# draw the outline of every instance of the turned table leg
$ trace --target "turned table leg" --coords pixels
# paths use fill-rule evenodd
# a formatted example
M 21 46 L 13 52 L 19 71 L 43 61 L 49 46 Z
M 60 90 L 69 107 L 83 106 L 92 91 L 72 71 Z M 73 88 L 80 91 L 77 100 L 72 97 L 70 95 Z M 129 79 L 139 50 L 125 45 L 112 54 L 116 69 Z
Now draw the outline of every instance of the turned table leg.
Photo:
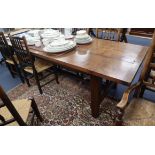
M 101 86 L 102 78 L 101 78 L 91 75 L 91 85 L 90 83 L 91 89 L 91 108 L 92 116 L 96 118 L 99 116 L 99 112 L 100 104 L 102 99 L 101 98 Z

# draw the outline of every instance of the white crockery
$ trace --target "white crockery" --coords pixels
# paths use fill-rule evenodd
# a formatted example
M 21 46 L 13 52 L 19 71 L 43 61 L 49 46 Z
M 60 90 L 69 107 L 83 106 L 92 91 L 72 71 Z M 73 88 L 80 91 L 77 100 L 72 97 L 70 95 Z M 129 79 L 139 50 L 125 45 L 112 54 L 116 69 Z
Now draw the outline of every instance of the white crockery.
M 75 33 L 78 35 L 83 35 L 87 34 L 86 30 L 80 30 Z
M 36 42 L 40 42 L 40 37 L 33 37 L 27 36 L 26 38 L 28 45 L 35 45 Z
M 83 34 L 85 35 L 76 35 L 75 38 L 78 39 L 86 39 L 90 37 L 88 34 Z
M 39 42 L 35 42 L 35 46 L 38 47 L 40 47 L 42 45 L 41 42 L 42 41 L 37 41 Z
M 84 44 L 91 43 L 93 39 L 87 34 L 86 30 L 79 30 L 81 31 L 77 31 L 77 35 L 75 37 L 75 39 L 74 39 L 77 44 Z
M 54 47 L 57 46 L 63 46 L 69 43 L 69 42 L 70 41 L 66 40 L 60 39 L 62 40 L 56 40 L 54 41 L 49 45 Z
M 74 41 L 69 40 L 68 43 L 62 46 L 51 46 L 51 44 L 50 44 L 44 48 L 45 53 L 46 52 L 53 53 L 57 53 L 66 51 L 71 49 L 75 47 L 76 46 L 76 42 Z
M 75 42 L 78 44 L 85 44 L 90 43 L 94 40 L 89 36 L 88 38 L 75 38 Z
M 31 30 L 26 33 L 31 36 L 33 37 L 38 36 L 39 36 L 39 34 L 41 30 Z
M 60 32 L 58 30 L 48 29 L 47 30 L 43 30 L 41 36 L 43 38 L 54 38 L 52 39 L 60 37 Z

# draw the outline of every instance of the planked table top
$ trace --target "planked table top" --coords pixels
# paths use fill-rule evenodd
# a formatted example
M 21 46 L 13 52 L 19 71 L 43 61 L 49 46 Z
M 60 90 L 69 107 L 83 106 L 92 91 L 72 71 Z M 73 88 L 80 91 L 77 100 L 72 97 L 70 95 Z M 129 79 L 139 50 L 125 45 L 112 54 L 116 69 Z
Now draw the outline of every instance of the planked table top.
M 77 47 L 73 50 L 72 51 L 60 54 L 54 54 L 46 53 L 43 49 L 43 47 L 41 47 L 29 46 L 30 50 L 31 53 L 37 56 L 50 61 L 57 64 L 86 73 L 92 75 L 90 74 L 100 77 L 119 83 L 130 85 L 132 82 L 145 57 L 147 53 L 148 47 L 126 43 L 110 41 L 106 40 L 98 39 L 95 38 L 91 44 L 83 45 L 77 45 Z

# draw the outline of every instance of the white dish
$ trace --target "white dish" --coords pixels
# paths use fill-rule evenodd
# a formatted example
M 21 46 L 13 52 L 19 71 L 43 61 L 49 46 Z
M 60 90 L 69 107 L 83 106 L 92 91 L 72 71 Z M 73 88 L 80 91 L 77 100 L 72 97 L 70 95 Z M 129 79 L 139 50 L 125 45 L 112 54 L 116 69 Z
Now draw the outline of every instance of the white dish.
M 86 39 L 90 37 L 88 34 L 83 34 L 85 35 L 76 35 L 75 38 L 78 39 Z
M 83 42 L 92 40 L 92 38 L 90 37 L 86 39 L 75 39 L 76 41 Z
M 33 42 L 28 42 L 26 43 L 30 46 L 35 45 L 35 43 Z
M 47 39 L 49 38 L 44 38 L 43 40 L 42 38 L 43 45 L 46 46 L 52 42 L 54 40 Z
M 68 46 L 60 47 L 51 48 L 49 45 L 46 47 L 44 49 L 45 52 L 54 53 L 58 53 L 67 51 L 75 47 L 76 46 L 76 42 L 72 41 L 69 41 Z
M 47 38 L 43 38 L 42 41 L 44 45 L 45 46 L 46 46 L 54 41 L 58 40 L 62 40 L 60 39 L 64 40 L 65 39 L 64 35 L 60 35 L 59 37 L 55 38 L 49 38 L 51 37 Z
M 39 36 L 40 30 L 31 30 L 27 32 L 27 34 L 33 37 L 35 36 Z
M 75 39 L 75 42 L 78 44 L 85 44 L 90 43 L 94 40 L 90 37 L 89 39 L 83 40 L 79 40 Z
M 40 38 L 38 37 L 26 37 L 27 43 L 29 45 L 35 45 L 36 42 L 40 42 Z
M 86 30 L 80 30 L 75 33 L 78 35 L 83 35 L 87 33 Z
M 41 35 L 42 38 L 56 38 L 60 36 L 60 32 L 57 30 L 47 29 L 49 30 L 43 30 L 42 34 Z
M 37 41 L 39 42 L 35 42 L 35 46 L 37 47 L 41 47 L 42 43 L 41 45 L 41 41 Z
M 60 36 L 60 32 L 59 34 L 41 34 L 41 37 L 44 38 L 58 38 Z
M 50 45 L 48 45 L 48 48 L 54 50 L 61 50 L 62 48 L 62 50 L 67 48 L 71 48 L 69 47 L 75 44 L 74 43 L 73 41 L 69 42 L 68 43 L 68 44 L 61 46 L 54 46 L 54 47 Z
M 50 49 L 44 48 L 44 51 L 50 53 L 59 53 L 67 51 L 75 47 L 76 46 L 73 46 L 68 48 L 62 49 L 56 49 L 52 50 Z
M 53 47 L 58 46 L 63 46 L 69 43 L 69 41 L 67 40 L 56 40 L 54 41 L 49 45 Z
M 60 33 L 59 30 L 48 29 L 44 29 L 43 31 L 42 29 L 42 33 L 46 34 L 47 33 L 52 33 L 52 34 L 56 33 Z

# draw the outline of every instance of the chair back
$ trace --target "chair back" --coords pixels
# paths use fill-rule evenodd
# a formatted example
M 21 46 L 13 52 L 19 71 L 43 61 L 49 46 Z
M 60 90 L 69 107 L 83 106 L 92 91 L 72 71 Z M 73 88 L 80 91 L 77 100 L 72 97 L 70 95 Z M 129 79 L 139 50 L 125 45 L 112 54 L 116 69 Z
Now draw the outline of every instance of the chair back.
M 33 66 L 34 62 L 34 60 L 30 52 L 29 51 L 26 39 L 25 37 L 19 38 L 21 37 L 14 37 L 10 36 L 10 40 L 14 51 L 15 51 L 15 55 L 16 54 L 18 59 L 21 66 L 22 67 Z
M 12 46 L 9 46 L 3 32 L 0 32 L 0 51 L 2 55 L 5 60 L 8 59 L 12 58 L 14 53 L 11 47 Z
M 102 32 L 101 38 L 107 40 L 116 41 L 120 41 L 121 37 L 121 29 L 115 28 L 97 28 L 96 31 L 96 37 L 99 38 L 99 32 Z
M 143 64 L 143 69 L 141 73 L 139 81 L 141 82 L 141 84 L 139 88 L 137 90 L 137 96 L 143 96 L 143 94 L 145 90 L 145 89 L 147 86 L 155 88 L 155 77 L 153 78 L 149 81 L 148 80 L 151 69 L 151 66 L 152 62 L 151 64 L 153 53 L 153 51 L 151 47 L 149 47 L 146 57 Z
M 21 117 L 14 106 L 13 105 L 12 103 L 5 92 L 4 91 L 0 85 L 0 99 L 2 102 L 2 104 L 0 106 L 0 125 L 6 125 L 15 121 L 17 121 L 19 125 L 26 125 L 26 124 Z M 9 120 L 5 120 L 5 116 L 2 116 L 1 113 L 1 108 L 3 108 L 6 107 L 12 115 L 13 117 L 13 118 Z
M 154 53 L 155 53 L 155 28 L 154 31 L 152 39 L 151 46 L 151 47 Z
M 153 51 L 151 47 L 148 49 L 148 51 L 143 64 L 144 64 L 143 67 L 142 74 L 141 72 L 140 80 L 142 80 L 143 81 L 144 79 L 145 81 L 148 76 L 150 68 L 151 61 L 152 59 Z
M 141 80 L 147 81 L 148 78 L 151 70 L 153 67 L 155 69 L 154 55 L 155 49 L 155 29 L 154 32 L 151 44 L 149 48 L 144 62 L 144 66 L 141 74 L 140 79 Z

